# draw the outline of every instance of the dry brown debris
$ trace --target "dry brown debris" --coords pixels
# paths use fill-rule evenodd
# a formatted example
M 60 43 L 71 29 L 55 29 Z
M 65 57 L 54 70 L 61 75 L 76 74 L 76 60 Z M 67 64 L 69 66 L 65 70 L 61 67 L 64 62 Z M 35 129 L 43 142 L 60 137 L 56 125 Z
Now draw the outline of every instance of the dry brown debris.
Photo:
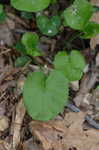
M 37 139 L 40 140 L 41 143 L 44 150 L 53 150 L 51 149 L 58 150 L 65 150 L 74 149 L 72 148 L 79 150 L 98 150 L 99 148 L 99 134 L 97 130 L 92 129 L 85 131 L 83 129 L 84 118 L 86 114 L 82 112 L 77 113 L 69 112 L 70 113 L 66 114 L 64 119 L 62 120 L 53 120 L 46 123 L 45 122 L 33 121 L 31 123 L 31 131 L 34 137 L 35 135 Z
M 91 0 L 91 3 L 96 6 L 99 6 L 99 0 Z

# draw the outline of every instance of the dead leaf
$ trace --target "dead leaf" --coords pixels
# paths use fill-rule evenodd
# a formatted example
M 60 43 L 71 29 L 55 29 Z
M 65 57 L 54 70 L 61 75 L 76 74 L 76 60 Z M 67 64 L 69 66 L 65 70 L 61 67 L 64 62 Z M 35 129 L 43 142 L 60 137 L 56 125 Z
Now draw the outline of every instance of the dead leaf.
M 25 108 L 23 104 L 23 100 L 21 99 L 17 105 L 16 108 L 16 115 L 15 120 L 13 126 L 13 140 L 12 144 L 13 146 L 13 150 L 15 150 L 18 145 L 20 141 L 20 132 L 23 120 L 25 113 Z
M 99 67 L 99 52 L 96 57 L 96 67 Z
M 93 129 L 87 130 L 88 131 L 83 131 L 83 125 L 84 119 L 86 114 L 83 112 L 76 113 L 70 112 L 66 114 L 64 119 L 62 120 L 53 120 L 48 122 L 32 121 L 31 124 L 31 131 L 34 137 L 35 136 L 41 142 L 44 150 L 53 150 L 51 149 L 58 150 L 68 150 L 72 149 L 83 150 L 99 150 L 99 131 L 97 131 Z
M 91 37 L 90 44 L 91 49 L 95 49 L 97 47 L 95 46 L 99 44 L 99 35 L 96 36 L 92 38 Z
M 86 113 L 80 112 L 76 114 L 71 112 L 72 113 L 68 113 L 68 114 L 65 118 L 65 122 L 66 120 L 70 123 L 71 123 L 68 129 L 68 131 L 65 135 L 64 139 L 64 143 L 66 143 L 66 150 L 70 149 L 70 148 L 72 149 L 73 147 L 77 149 L 78 150 L 98 150 L 99 146 L 99 144 L 98 140 L 95 139 L 99 138 L 99 134 L 98 131 L 97 131 L 93 129 L 91 129 L 87 131 L 83 131 L 83 125 L 85 114 Z
M 86 102 L 86 101 L 83 100 L 86 100 L 86 99 L 87 96 L 90 91 L 93 87 L 97 81 L 98 76 L 98 72 L 94 72 L 94 70 L 89 74 L 85 74 L 81 82 L 80 87 L 80 88 L 77 94 L 74 98 L 73 101 L 75 102 L 76 106 L 82 106 L 86 105 L 87 107 Z M 90 100 L 90 96 L 89 98 L 88 96 L 89 99 L 88 98 L 87 101 L 89 100 Z M 95 70 L 95 67 L 94 68 Z M 88 102 L 87 103 L 88 105 Z
M 54 145 L 58 144 L 59 148 L 57 147 L 58 149 L 57 150 L 60 148 L 60 150 L 62 145 L 61 141 L 61 137 L 62 139 L 64 135 L 64 132 L 66 129 L 65 125 L 63 120 L 51 120 L 53 121 L 44 122 L 36 121 L 32 121 L 30 124 L 31 131 L 34 136 L 35 134 L 35 137 L 41 141 L 42 145 L 42 146 L 44 149 L 45 150 L 49 150 L 51 148 L 55 147 Z
M 12 46 L 14 42 L 14 38 L 12 33 L 8 26 L 9 25 L 5 22 L 6 23 L 0 24 L 0 42 L 3 41 L 3 43 L 9 46 Z
M 99 34 L 94 37 L 92 39 L 91 37 L 90 44 L 91 49 L 95 49 L 97 47 L 95 46 L 99 44 Z M 91 20 L 92 21 L 93 21 L 99 24 L 99 12 L 97 12 L 93 14 Z M 99 4 L 99 1 L 98 2 Z
M 41 150 L 33 141 L 32 137 L 31 139 L 28 140 L 23 143 L 23 150 Z
M 0 150 L 11 150 L 11 145 L 8 143 L 2 140 L 0 140 Z
M 70 83 L 71 88 L 75 91 L 78 91 L 79 89 L 79 81 L 74 81 Z
M 8 128 L 9 124 L 9 120 L 8 119 L 6 116 L 0 116 L 0 131 L 3 131 Z
M 99 0 L 91 0 L 91 4 L 97 6 L 99 6 Z

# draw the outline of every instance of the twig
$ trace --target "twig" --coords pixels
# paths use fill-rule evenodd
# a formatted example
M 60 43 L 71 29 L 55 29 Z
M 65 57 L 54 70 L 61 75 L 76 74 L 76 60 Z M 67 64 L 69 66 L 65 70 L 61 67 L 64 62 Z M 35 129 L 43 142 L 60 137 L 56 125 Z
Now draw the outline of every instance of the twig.
M 7 53 L 11 51 L 11 49 L 7 49 L 7 50 L 0 53 L 0 56 Z

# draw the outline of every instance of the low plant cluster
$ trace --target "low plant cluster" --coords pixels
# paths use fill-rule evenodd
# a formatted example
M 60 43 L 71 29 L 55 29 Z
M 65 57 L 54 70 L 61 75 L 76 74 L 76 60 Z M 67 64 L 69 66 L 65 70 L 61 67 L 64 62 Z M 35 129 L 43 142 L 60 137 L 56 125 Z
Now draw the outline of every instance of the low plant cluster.
M 61 51 L 56 54 L 53 61 L 53 69 L 49 72 L 46 75 L 42 70 L 35 72 L 31 73 L 28 75 L 24 85 L 23 92 L 24 103 L 29 114 L 33 119 L 46 121 L 52 119 L 60 112 L 61 112 L 68 101 L 69 89 L 69 83 L 72 81 L 80 80 L 83 74 L 83 71 L 86 65 L 84 57 L 82 55 L 79 50 L 72 49 L 71 52 L 67 52 L 64 50 Z M 57 3 L 57 0 L 56 1 L 52 0 L 11 0 L 11 5 L 18 10 L 23 11 L 24 11 L 24 16 L 26 17 L 25 11 L 26 12 L 30 13 L 31 12 L 35 13 L 35 17 L 38 29 L 43 35 L 51 37 L 56 36 L 61 30 L 60 31 L 61 26 L 68 27 L 73 29 L 76 30 L 80 37 L 83 38 L 87 39 L 99 34 L 99 25 L 94 22 L 90 21 L 90 19 L 95 9 L 94 8 L 87 0 L 74 0 L 72 4 L 62 12 L 60 12 L 56 15 L 52 16 L 45 15 L 43 10 L 53 3 Z M 16 62 L 17 67 L 19 63 L 22 66 L 32 59 L 28 56 L 36 57 L 37 56 L 42 56 L 43 54 L 39 44 L 40 43 L 39 36 L 37 33 L 27 32 L 23 34 L 21 41 L 21 45 L 20 49 L 23 56 L 18 58 Z M 1 6 L 0 8 L 0 12 L 1 16 L 3 12 L 3 8 Z M 19 49 L 20 43 L 19 45 L 17 44 L 16 48 Z M 28 18 L 33 16 L 29 15 Z

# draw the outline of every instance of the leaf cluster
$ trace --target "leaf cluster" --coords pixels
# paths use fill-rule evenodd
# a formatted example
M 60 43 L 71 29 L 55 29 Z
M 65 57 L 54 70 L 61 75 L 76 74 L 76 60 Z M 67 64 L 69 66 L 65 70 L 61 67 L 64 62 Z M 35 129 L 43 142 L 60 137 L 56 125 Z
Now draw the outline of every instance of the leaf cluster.
M 49 17 L 45 15 L 41 15 L 37 16 L 36 21 L 37 19 L 37 25 L 42 34 L 44 34 L 50 36 L 55 36 L 59 31 L 60 24 L 61 25 L 68 26 L 73 29 L 78 30 L 82 33 L 82 38 L 90 38 L 98 34 L 99 34 L 99 24 L 94 23 L 96 22 L 91 22 L 90 19 L 95 9 L 94 8 L 88 0 L 74 0 L 73 4 L 72 4 L 67 8 L 63 11 L 61 17 L 57 15 L 55 16 Z M 37 13 L 38 12 L 43 10 L 49 6 L 52 2 L 52 0 L 11 0 L 11 5 L 15 8 L 22 11 L 33 12 Z M 62 23 L 62 18 L 63 20 L 64 23 Z

